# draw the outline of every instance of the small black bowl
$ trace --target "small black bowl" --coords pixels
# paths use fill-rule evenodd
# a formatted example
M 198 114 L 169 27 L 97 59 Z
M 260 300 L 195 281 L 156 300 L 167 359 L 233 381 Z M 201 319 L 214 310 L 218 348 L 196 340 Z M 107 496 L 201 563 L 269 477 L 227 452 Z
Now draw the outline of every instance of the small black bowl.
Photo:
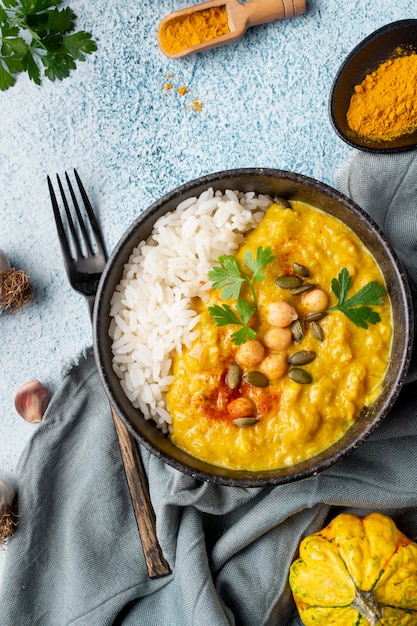
M 358 45 L 354 49 L 343 63 L 336 76 L 331 91 L 329 105 L 329 113 L 332 124 L 339 137 L 351 146 L 360 150 L 375 153 L 389 153 L 400 152 L 417 148 L 417 130 L 388 141 L 377 141 L 368 139 L 357 134 L 349 127 L 346 116 L 355 86 L 361 83 L 368 74 L 376 70 L 380 64 L 390 58 L 399 46 L 409 52 L 417 52 L 417 19 L 407 19 L 388 24 L 367 37 Z
M 311 476 L 329 467 L 359 446 L 380 423 L 392 407 L 401 389 L 408 369 L 412 345 L 413 317 L 410 293 L 406 277 L 393 249 L 380 229 L 366 213 L 345 196 L 323 183 L 299 174 L 281 170 L 257 168 L 244 168 L 210 174 L 189 182 L 165 195 L 143 212 L 120 239 L 109 259 L 99 285 L 94 312 L 94 351 L 98 371 L 110 401 L 129 430 L 139 443 L 167 464 L 200 480 L 229 486 L 256 487 L 284 484 Z M 176 447 L 156 426 L 152 420 L 145 420 L 140 411 L 134 407 L 123 391 L 118 378 L 113 370 L 111 342 L 108 331 L 110 322 L 110 302 L 133 248 L 150 235 L 155 221 L 187 198 L 198 196 L 209 187 L 224 191 L 228 189 L 280 197 L 307 202 L 334 216 L 349 226 L 373 255 L 380 267 L 385 279 L 392 306 L 394 332 L 392 353 L 381 393 L 374 403 L 361 413 L 358 419 L 341 439 L 319 454 L 293 466 L 265 471 L 249 471 L 224 469 L 199 460 Z

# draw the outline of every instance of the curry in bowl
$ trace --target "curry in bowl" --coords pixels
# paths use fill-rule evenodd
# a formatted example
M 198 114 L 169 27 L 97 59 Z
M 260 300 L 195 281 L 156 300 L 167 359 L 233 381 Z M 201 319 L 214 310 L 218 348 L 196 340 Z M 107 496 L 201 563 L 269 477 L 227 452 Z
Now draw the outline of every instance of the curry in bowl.
M 372 403 L 380 393 L 390 354 L 392 334 L 392 316 L 382 274 L 375 261 L 351 230 L 335 218 L 301 202 L 292 202 L 289 209 L 272 203 L 259 226 L 247 236 L 236 257 L 222 258 L 221 265 L 209 274 L 228 293 L 236 284 L 235 297 L 224 303 L 218 290 L 211 290 L 208 306 L 198 301 L 195 305 L 201 316 L 197 327 L 198 337 L 191 346 L 174 355 L 174 377 L 168 393 L 168 404 L 173 422 L 171 436 L 175 444 L 207 462 L 233 469 L 265 470 L 296 464 L 317 454 L 342 437 L 365 407 Z M 243 274 L 258 277 L 251 285 L 241 278 Z
M 196 230 L 222 209 L 226 216 L 220 232 L 231 222 L 232 209 L 245 206 L 246 196 L 230 190 L 216 196 L 210 188 L 201 199 L 156 223 L 151 240 L 134 253 L 113 298 L 111 334 L 113 338 L 114 366 L 128 394 L 168 435 L 176 446 L 205 462 L 231 469 L 266 470 L 297 464 L 321 452 L 343 436 L 363 409 L 379 396 L 389 360 L 392 336 L 391 307 L 380 268 L 355 234 L 339 220 L 304 202 L 251 197 L 256 226 L 248 218 L 244 237 L 237 227 L 236 252 L 228 255 L 229 240 L 210 269 L 195 270 L 198 287 L 187 295 L 187 279 L 177 280 L 185 268 L 179 268 L 175 281 L 159 275 L 159 300 L 151 304 L 143 299 L 143 280 L 151 284 L 147 275 L 156 261 L 160 268 L 184 254 L 181 245 L 166 258 L 162 233 L 173 235 L 175 221 L 186 213 L 185 226 L 194 218 Z M 165 338 L 166 345 L 159 361 L 154 353 L 148 364 L 143 356 L 145 339 L 148 350 Z M 171 306 L 177 319 L 162 319 L 156 309 Z M 199 206 L 211 203 L 211 211 L 199 219 Z M 146 316 L 151 317 L 145 335 L 140 338 Z M 206 254 L 208 267 L 219 250 Z M 147 383 L 156 397 L 143 393 Z M 172 345 L 173 329 L 180 341 Z M 184 292 L 175 299 L 182 283 Z M 141 301 L 131 294 L 136 289 Z M 196 262 L 190 255 L 189 266 Z
M 142 213 L 121 238 L 109 260 L 99 286 L 94 315 L 94 348 L 99 373 L 112 404 L 135 438 L 165 463 L 200 480 L 250 487 L 282 484 L 304 478 L 329 467 L 361 444 L 388 413 L 400 391 L 407 372 L 412 344 L 412 307 L 406 278 L 391 246 L 372 219 L 346 197 L 322 183 L 291 172 L 263 169 L 244 169 L 215 173 L 190 182 L 167 194 Z

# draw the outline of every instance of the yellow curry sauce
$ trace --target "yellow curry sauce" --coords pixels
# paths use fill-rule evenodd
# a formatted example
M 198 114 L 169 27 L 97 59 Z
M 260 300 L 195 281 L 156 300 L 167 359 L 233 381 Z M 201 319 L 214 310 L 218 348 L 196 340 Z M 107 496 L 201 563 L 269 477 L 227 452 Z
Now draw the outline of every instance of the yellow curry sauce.
M 235 359 L 238 347 L 232 343 L 231 336 L 237 326 L 216 326 L 208 311 L 208 306 L 222 302 L 219 290 L 212 289 L 209 304 L 198 301 L 195 306 L 201 314 L 198 339 L 174 358 L 174 380 L 168 394 L 168 402 L 173 424 L 171 439 L 177 446 L 203 461 L 229 469 L 264 470 L 288 466 L 312 457 L 340 439 L 353 423 L 364 407 L 372 403 L 379 395 L 390 354 L 392 331 L 391 309 L 387 293 L 377 310 L 382 321 L 365 329 L 356 326 L 340 311 L 330 311 L 319 323 L 323 336 L 320 341 L 307 325 L 301 343 L 292 342 L 283 352 L 286 359 L 300 350 L 315 351 L 316 359 L 302 367 L 313 377 L 311 384 L 300 384 L 290 379 L 287 373 L 263 387 L 256 387 L 242 380 L 236 389 L 231 389 L 226 383 L 226 372 Z M 376 262 L 354 233 L 336 218 L 303 202 L 293 201 L 289 211 L 273 203 L 258 227 L 248 235 L 236 256 L 241 263 L 246 250 L 252 250 L 254 255 L 259 246 L 272 248 L 275 259 L 264 268 L 265 280 L 256 283 L 258 310 L 256 314 L 257 339 L 261 342 L 270 328 L 264 312 L 268 302 L 281 300 L 290 302 L 302 320 L 308 312 L 303 309 L 301 298 L 275 284 L 277 276 L 294 273 L 291 266 L 295 262 L 308 268 L 311 282 L 320 286 L 328 295 L 329 307 L 338 302 L 331 290 L 331 281 L 345 267 L 353 280 L 349 297 L 371 281 L 377 281 L 385 287 L 383 276 Z M 228 410 L 231 402 L 242 397 L 250 399 L 256 407 L 256 422 L 249 426 L 236 426 Z M 250 300 L 249 288 L 244 287 L 240 296 Z

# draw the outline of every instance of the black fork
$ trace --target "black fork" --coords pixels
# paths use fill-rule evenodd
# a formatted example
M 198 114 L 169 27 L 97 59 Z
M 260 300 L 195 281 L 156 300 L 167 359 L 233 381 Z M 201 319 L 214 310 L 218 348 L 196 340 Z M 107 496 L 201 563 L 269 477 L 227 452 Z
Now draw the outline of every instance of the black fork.
M 65 172 L 65 178 L 72 202 L 73 210 L 71 211 L 61 180 L 57 174 L 57 181 L 64 209 L 64 213 L 67 229 L 65 228 L 55 193 L 49 175 L 47 178 L 57 230 L 65 267 L 69 281 L 74 290 L 83 295 L 87 300 L 91 317 L 92 315 L 95 296 L 100 278 L 105 266 L 107 257 L 103 240 L 97 220 L 83 185 L 76 170 L 73 171 L 84 206 L 87 223 L 81 212 L 78 200 L 69 176 Z
M 106 252 L 99 226 L 92 207 L 78 173 L 74 170 L 78 191 L 83 203 L 84 211 L 81 210 L 74 187 L 67 173 L 65 173 L 65 178 L 71 200 L 70 204 L 58 174 L 57 181 L 63 208 L 62 214 L 50 177 L 47 179 L 57 230 L 65 267 L 71 287 L 86 298 L 91 316 L 99 280 L 106 263 Z M 134 510 L 149 576 L 153 578 L 169 574 L 171 570 L 163 555 L 157 539 L 155 515 L 150 498 L 146 476 L 135 440 L 112 406 L 110 406 L 113 417 Z

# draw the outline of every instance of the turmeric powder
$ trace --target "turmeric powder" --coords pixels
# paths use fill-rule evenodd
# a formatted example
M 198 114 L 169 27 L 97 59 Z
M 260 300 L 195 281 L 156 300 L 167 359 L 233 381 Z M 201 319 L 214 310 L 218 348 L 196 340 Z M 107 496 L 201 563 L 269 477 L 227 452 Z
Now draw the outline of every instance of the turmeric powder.
M 351 129 L 363 137 L 378 141 L 384 141 L 394 139 L 417 130 L 417 52 L 407 55 L 389 59 L 384 62 L 374 71 L 367 75 L 360 85 L 355 86 L 347 114 L 347 120 Z
M 173 18 L 162 24 L 159 33 L 159 40 L 161 48 L 166 52 L 170 54 L 174 54 L 191 47 L 226 34 L 230 32 L 229 24 L 225 6 L 223 5 L 181 15 Z

